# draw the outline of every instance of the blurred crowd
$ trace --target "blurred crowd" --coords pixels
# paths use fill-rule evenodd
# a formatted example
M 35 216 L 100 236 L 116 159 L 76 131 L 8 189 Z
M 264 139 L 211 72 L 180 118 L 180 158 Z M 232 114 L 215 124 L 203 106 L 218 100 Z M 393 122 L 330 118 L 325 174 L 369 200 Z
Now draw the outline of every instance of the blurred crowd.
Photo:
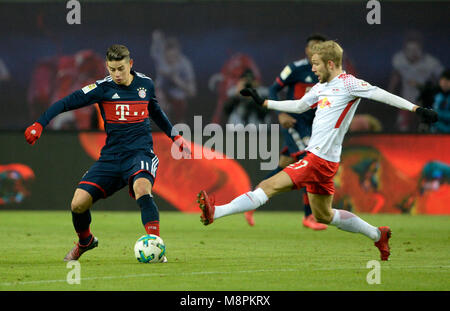
M 427 124 L 418 124 L 414 116 L 406 111 L 399 111 L 396 122 L 398 130 L 404 132 L 416 131 L 423 132 L 441 132 L 450 133 L 449 120 L 450 105 L 448 105 L 449 81 L 449 70 L 444 70 L 444 67 L 438 59 L 424 51 L 424 45 L 422 35 L 416 32 L 412 32 L 407 34 L 404 41 L 402 50 L 397 52 L 392 59 L 393 72 L 392 72 L 388 90 L 389 91 L 423 107 L 435 109 L 439 115 L 439 122 L 431 127 Z
M 420 124 L 414 114 L 398 110 L 396 120 L 396 130 L 400 132 L 443 133 L 450 133 L 450 105 L 449 101 L 450 81 L 450 70 L 445 68 L 439 60 L 425 50 L 422 36 L 416 32 L 411 32 L 405 36 L 402 49 L 392 56 L 392 71 L 387 90 L 423 107 L 432 108 L 439 113 L 439 122 L 431 126 L 427 124 Z M 207 82 L 209 91 L 215 96 L 215 107 L 210 122 L 222 124 L 268 124 L 279 121 L 271 112 L 254 105 L 248 99 L 241 96 L 238 92 L 243 88 L 249 86 L 256 88 L 263 97 L 268 97 L 268 87 L 263 85 L 261 71 L 251 55 L 238 52 L 231 55 L 223 64 L 219 72 L 213 74 Z M 198 94 L 195 67 L 189 57 L 185 54 L 178 38 L 174 36 L 167 36 L 162 30 L 154 30 L 151 37 L 149 58 L 155 66 L 154 79 L 157 98 L 173 123 L 186 123 L 192 117 L 188 115 L 190 105 L 193 105 Z M 35 119 L 47 108 L 57 100 L 84 86 L 102 78 L 107 75 L 102 56 L 91 50 L 82 50 L 72 55 L 55 56 L 40 60 L 34 68 L 27 96 L 31 120 Z M 59 115 L 49 126 L 53 129 L 101 129 L 103 125 L 98 107 L 96 105 Z M 350 128 L 351 132 L 383 132 L 383 124 L 376 116 L 363 113 L 356 114 Z M 0 60 L 0 86 L 11 77 L 4 61 Z M 344 70 L 351 73 L 356 71 L 348 58 L 344 63 Z M 300 52 L 298 59 L 306 56 Z M 265 77 L 272 81 L 277 77 Z

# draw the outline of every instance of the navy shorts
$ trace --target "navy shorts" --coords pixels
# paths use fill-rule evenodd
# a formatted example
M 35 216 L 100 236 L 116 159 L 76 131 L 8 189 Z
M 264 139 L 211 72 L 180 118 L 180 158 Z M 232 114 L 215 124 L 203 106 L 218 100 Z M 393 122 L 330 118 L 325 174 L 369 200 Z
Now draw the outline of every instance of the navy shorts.
M 128 185 L 130 196 L 134 198 L 133 183 L 136 177 L 143 177 L 148 179 L 153 185 L 156 177 L 156 173 L 159 163 L 159 159 L 154 153 L 145 151 L 138 151 L 112 155 L 102 155 L 83 176 L 77 187 L 87 191 L 93 198 L 94 202 L 101 198 L 105 198 L 113 194 Z

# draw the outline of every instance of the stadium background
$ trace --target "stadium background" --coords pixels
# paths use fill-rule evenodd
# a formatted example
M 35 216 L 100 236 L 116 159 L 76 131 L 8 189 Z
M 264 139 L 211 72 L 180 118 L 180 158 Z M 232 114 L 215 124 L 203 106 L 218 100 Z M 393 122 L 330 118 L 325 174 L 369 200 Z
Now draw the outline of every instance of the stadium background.
M 221 71 L 225 63 L 236 53 L 243 53 L 251 58 L 259 69 L 262 84 L 269 86 L 287 62 L 303 57 L 304 39 L 312 32 L 321 32 L 340 42 L 353 69 L 359 77 L 386 89 L 392 67 L 391 56 L 401 48 L 405 34 L 413 28 L 423 33 L 425 51 L 429 52 L 448 67 L 450 62 L 448 28 L 448 2 L 382 1 L 381 25 L 367 25 L 365 1 L 165 1 L 130 1 L 125 4 L 114 1 L 81 1 L 81 25 L 67 25 L 66 1 L 44 2 L 1 2 L 0 7 L 0 35 L 3 47 L 0 56 L 8 68 L 11 78 L 5 82 L 0 82 L 0 147 L 0 209 L 68 209 L 75 185 L 95 159 L 86 146 L 99 147 L 95 131 L 45 131 L 42 139 L 33 147 L 28 146 L 23 138 L 23 130 L 46 108 L 32 100 L 42 79 L 36 72 L 39 64 L 64 60 L 64 56 L 73 55 L 86 50 L 101 57 L 113 41 L 127 45 L 131 50 L 136 70 L 154 77 L 155 65 L 150 56 L 151 33 L 157 29 L 177 37 L 194 67 L 197 84 L 197 95 L 189 101 L 187 116 L 202 115 L 205 123 L 212 121 L 219 95 L 209 87 L 208 83 L 213 75 Z M 336 181 L 349 188 L 337 196 L 336 205 L 365 212 L 422 213 L 450 214 L 450 192 L 445 173 L 450 162 L 450 136 L 411 133 L 394 136 L 396 110 L 390 106 L 362 101 L 357 113 L 368 113 L 382 121 L 383 133 L 346 138 L 343 167 L 351 170 Z M 162 210 L 175 210 L 174 199 L 182 197 L 188 201 L 200 186 L 198 180 L 220 186 L 217 195 L 224 200 L 257 184 L 267 172 L 260 172 L 258 160 L 236 160 L 243 170 L 232 174 L 228 166 L 204 161 L 193 169 L 190 163 L 179 165 L 175 176 L 170 162 L 161 162 L 156 189 L 158 204 Z M 100 201 L 95 209 L 116 209 L 135 210 L 135 206 L 124 189 L 111 199 Z M 269 208 L 297 210 L 301 197 L 297 191 L 271 200 Z M 440 181 L 435 191 L 424 191 L 419 184 L 428 178 Z M 205 176 L 205 171 L 210 171 L 212 165 L 227 176 L 225 181 L 214 175 Z M 443 165 L 426 173 L 426 165 L 435 161 Z M 162 147 L 156 149 L 160 158 L 164 153 L 165 141 L 161 138 Z M 192 210 L 191 203 L 187 202 L 178 209 Z M 391 200 L 389 195 L 394 189 L 398 196 Z M 396 172 L 388 177 L 385 172 Z

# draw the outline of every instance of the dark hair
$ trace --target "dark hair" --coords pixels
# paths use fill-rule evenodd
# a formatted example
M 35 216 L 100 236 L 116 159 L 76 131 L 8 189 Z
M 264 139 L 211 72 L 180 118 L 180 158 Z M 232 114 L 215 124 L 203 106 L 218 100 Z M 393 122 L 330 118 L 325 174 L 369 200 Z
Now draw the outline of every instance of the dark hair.
M 448 80 L 450 80 L 450 69 L 447 69 L 443 71 L 440 78 L 444 78 Z
M 306 43 L 309 43 L 311 41 L 319 41 L 323 42 L 328 40 L 327 37 L 319 33 L 314 33 L 310 35 L 309 35 L 306 40 Z
M 129 59 L 130 57 L 130 53 L 127 47 L 123 45 L 117 44 L 113 44 L 115 45 L 110 46 L 107 51 L 106 54 L 106 60 L 109 61 L 120 61 L 127 58 Z

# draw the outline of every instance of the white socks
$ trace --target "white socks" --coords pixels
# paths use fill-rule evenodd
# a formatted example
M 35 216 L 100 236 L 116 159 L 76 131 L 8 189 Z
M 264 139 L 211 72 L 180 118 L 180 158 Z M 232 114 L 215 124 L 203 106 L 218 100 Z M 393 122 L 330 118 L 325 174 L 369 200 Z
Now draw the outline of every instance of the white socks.
M 224 205 L 219 205 L 215 206 L 214 219 L 233 214 L 240 213 L 256 209 L 267 202 L 268 198 L 264 191 L 260 188 L 243 194 L 239 196 L 234 199 L 229 203 Z
M 258 208 L 267 202 L 268 198 L 264 191 L 260 188 L 243 194 L 237 197 L 227 204 L 215 206 L 214 219 L 220 218 L 229 215 L 246 212 Z M 381 234 L 379 229 L 369 224 L 354 214 L 345 210 L 341 210 L 333 209 L 334 215 L 330 224 L 337 227 L 342 230 L 355 233 L 361 233 L 376 242 L 380 239 Z
M 330 224 L 337 227 L 342 230 L 355 233 L 360 233 L 368 237 L 376 242 L 380 239 L 381 234 L 379 229 L 369 224 L 354 214 L 345 210 L 341 210 L 333 209 L 334 213 L 333 219 Z

